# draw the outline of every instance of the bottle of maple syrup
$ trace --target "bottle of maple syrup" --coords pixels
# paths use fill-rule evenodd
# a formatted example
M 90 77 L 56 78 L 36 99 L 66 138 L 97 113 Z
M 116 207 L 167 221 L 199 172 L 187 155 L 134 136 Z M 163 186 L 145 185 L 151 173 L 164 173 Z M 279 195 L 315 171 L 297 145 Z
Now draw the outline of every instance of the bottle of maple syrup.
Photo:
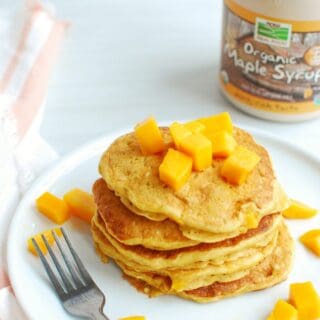
M 224 0 L 224 10 L 220 81 L 222 90 L 225 95 L 235 106 L 252 115 L 263 118 L 276 121 L 299 121 L 320 117 L 320 0 Z

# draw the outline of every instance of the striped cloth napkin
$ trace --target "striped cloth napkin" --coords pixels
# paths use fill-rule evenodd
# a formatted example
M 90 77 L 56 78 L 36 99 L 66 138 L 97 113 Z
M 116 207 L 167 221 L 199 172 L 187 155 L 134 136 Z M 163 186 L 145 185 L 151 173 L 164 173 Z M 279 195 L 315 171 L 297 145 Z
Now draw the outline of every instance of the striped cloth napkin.
M 68 24 L 55 18 L 52 8 L 49 4 L 44 5 L 35 1 L 26 1 L 20 10 L 16 10 L 1 8 L 0 15 L 0 147 L 0 281 L 0 320 L 26 320 L 11 290 L 6 268 L 6 233 L 17 203 L 26 188 L 42 169 L 57 157 L 56 153 L 51 148 L 40 136 L 38 132 L 43 106 L 48 84 L 48 80 L 62 39 Z

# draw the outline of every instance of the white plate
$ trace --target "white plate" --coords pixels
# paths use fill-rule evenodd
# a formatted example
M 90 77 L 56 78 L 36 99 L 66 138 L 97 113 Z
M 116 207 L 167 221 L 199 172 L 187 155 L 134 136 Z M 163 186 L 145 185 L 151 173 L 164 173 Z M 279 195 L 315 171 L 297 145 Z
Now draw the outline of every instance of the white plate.
M 95 281 L 108 297 L 105 311 L 112 320 L 128 315 L 141 314 L 147 316 L 147 320 L 213 320 L 237 320 L 242 319 L 251 320 L 264 319 L 278 298 L 287 298 L 289 282 L 311 280 L 320 290 L 319 265 L 320 260 L 312 255 L 297 242 L 297 251 L 294 269 L 288 281 L 269 289 L 258 292 L 252 293 L 210 304 L 202 305 L 175 297 L 167 296 L 151 299 L 138 292 L 122 279 L 120 271 L 112 264 L 103 264 L 94 252 L 88 226 L 75 219 L 66 224 L 65 227 L 75 247 Z M 99 157 L 103 151 L 121 132 L 117 132 L 87 145 L 61 160 L 57 165 L 36 181 L 24 197 L 19 206 L 14 217 L 9 231 L 8 246 L 8 264 L 10 277 L 15 293 L 25 312 L 33 320 L 63 320 L 72 319 L 62 308 L 44 272 L 40 261 L 26 251 L 26 239 L 37 232 L 53 227 L 51 223 L 34 209 L 34 201 L 42 193 L 48 190 L 58 195 L 62 195 L 68 190 L 75 187 L 91 190 L 91 185 L 98 176 L 97 167 Z M 315 158 L 293 144 L 289 144 L 261 131 L 249 129 L 260 143 L 264 145 L 271 153 L 279 179 L 290 196 L 300 199 L 313 206 L 320 208 L 320 159 Z M 294 239 L 309 229 L 319 227 L 320 216 L 313 219 L 304 221 L 290 221 L 289 223 Z

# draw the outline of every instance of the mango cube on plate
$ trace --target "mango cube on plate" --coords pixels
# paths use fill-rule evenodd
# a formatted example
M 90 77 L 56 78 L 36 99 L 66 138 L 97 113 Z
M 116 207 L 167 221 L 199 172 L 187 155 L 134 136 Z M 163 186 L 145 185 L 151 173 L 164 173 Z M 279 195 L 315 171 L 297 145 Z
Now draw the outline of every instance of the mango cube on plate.
M 96 211 L 96 205 L 95 203 L 92 195 L 80 189 L 75 188 L 71 190 L 65 194 L 63 198 L 69 207 L 70 211 L 71 214 L 89 223 L 90 223 L 92 218 L 94 215 Z
M 213 157 L 218 158 L 225 158 L 231 155 L 234 151 L 237 145 L 236 141 L 230 133 L 226 131 L 218 131 L 220 132 L 215 132 L 209 133 L 206 135 L 208 138 L 212 143 L 212 145 Z
M 316 229 L 307 232 L 300 237 L 300 241 L 309 249 L 315 254 L 319 256 L 320 256 L 320 229 Z
M 292 219 L 305 219 L 313 217 L 317 214 L 318 210 L 312 208 L 296 200 L 291 200 L 291 205 L 285 210 L 282 213 L 284 217 Z
M 65 201 L 57 197 L 51 193 L 49 192 L 44 192 L 40 197 L 36 199 L 36 206 L 39 212 L 43 214 L 47 217 L 52 221 L 58 224 L 63 224 L 70 216 L 69 208 Z
M 298 313 L 298 320 L 307 320 L 318 319 L 320 316 L 320 299 L 312 283 L 310 282 L 306 282 L 304 283 L 295 283 L 290 285 L 290 295 L 289 299 L 291 304 L 297 309 Z
M 40 249 L 43 254 L 45 255 L 47 252 L 48 251 L 46 246 L 42 238 L 42 235 L 45 235 L 44 236 L 48 242 L 48 243 L 51 247 L 54 243 L 55 241 L 53 234 L 52 236 L 52 231 L 54 231 L 58 237 L 62 236 L 62 233 L 60 229 L 58 227 L 57 229 L 51 230 L 47 230 L 33 236 L 28 239 L 27 243 L 27 247 L 28 249 L 33 255 L 38 256 L 38 254 L 35 247 L 34 246 L 32 240 L 32 238 L 34 238 Z
M 238 146 L 232 154 L 232 155 L 227 158 L 224 162 L 221 169 L 221 174 L 224 179 L 228 182 L 235 185 L 239 185 L 243 184 L 246 180 L 248 176 L 254 169 L 259 162 L 261 158 L 255 153 L 242 146 Z
M 298 313 L 296 309 L 291 305 L 285 301 L 283 300 L 279 300 L 276 304 L 273 311 L 267 319 L 268 320 L 298 320 Z
M 233 126 L 231 118 L 229 113 L 228 112 L 224 112 L 219 114 L 204 118 L 201 118 L 197 120 L 206 126 L 205 134 L 215 132 L 222 131 L 226 131 L 230 133 L 231 135 L 233 132 Z
M 118 320 L 145 320 L 147 319 L 143 316 L 131 316 L 127 317 L 121 318 Z
M 161 164 L 159 168 L 159 174 L 160 180 L 168 185 L 175 190 L 179 189 L 186 183 L 190 176 L 192 169 L 192 159 L 186 155 L 178 151 L 173 149 L 169 149 Z
M 192 134 L 191 130 L 188 129 L 185 125 L 175 122 L 170 125 L 169 129 L 174 142 L 176 148 L 179 149 L 181 141 L 188 136 Z
M 183 139 L 180 143 L 180 151 L 181 151 L 190 156 L 193 160 L 193 169 L 196 171 L 201 171 L 211 166 L 212 162 L 212 145 L 210 140 L 201 134 L 193 134 Z
M 150 155 L 155 154 L 161 152 L 165 150 L 165 144 L 159 128 L 154 118 L 151 117 L 140 123 L 135 127 L 135 135 L 138 141 L 141 150 L 144 155 Z
M 196 120 L 192 121 L 191 121 L 184 124 L 185 127 L 193 133 L 202 133 L 204 132 L 206 128 L 205 125 L 200 122 Z

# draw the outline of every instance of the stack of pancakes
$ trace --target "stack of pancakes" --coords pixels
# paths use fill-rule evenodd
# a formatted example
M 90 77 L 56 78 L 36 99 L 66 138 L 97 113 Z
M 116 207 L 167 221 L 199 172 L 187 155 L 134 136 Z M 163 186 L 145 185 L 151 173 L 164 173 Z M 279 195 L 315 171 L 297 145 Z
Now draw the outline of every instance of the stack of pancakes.
M 280 213 L 288 206 L 288 199 L 276 179 L 268 153 L 264 148 L 256 143 L 249 134 L 239 128 L 234 128 L 234 136 L 238 144 L 246 147 L 259 155 L 262 159 L 242 186 L 234 186 L 227 183 L 222 179 L 219 173 L 223 161 L 214 159 L 211 167 L 201 172 L 193 172 L 189 180 L 179 191 L 175 191 L 161 182 L 157 172 L 164 155 L 143 155 L 133 132 L 117 139 L 102 156 L 99 167 L 102 178 L 96 181 L 93 187 L 94 198 L 98 209 L 92 221 L 92 233 L 96 248 L 103 260 L 110 256 L 122 270 L 127 280 L 139 290 L 151 296 L 162 294 L 173 294 L 200 302 L 207 302 L 271 286 L 285 279 L 289 273 L 292 260 L 293 243 Z M 173 144 L 168 129 L 162 128 L 162 134 L 168 147 Z

